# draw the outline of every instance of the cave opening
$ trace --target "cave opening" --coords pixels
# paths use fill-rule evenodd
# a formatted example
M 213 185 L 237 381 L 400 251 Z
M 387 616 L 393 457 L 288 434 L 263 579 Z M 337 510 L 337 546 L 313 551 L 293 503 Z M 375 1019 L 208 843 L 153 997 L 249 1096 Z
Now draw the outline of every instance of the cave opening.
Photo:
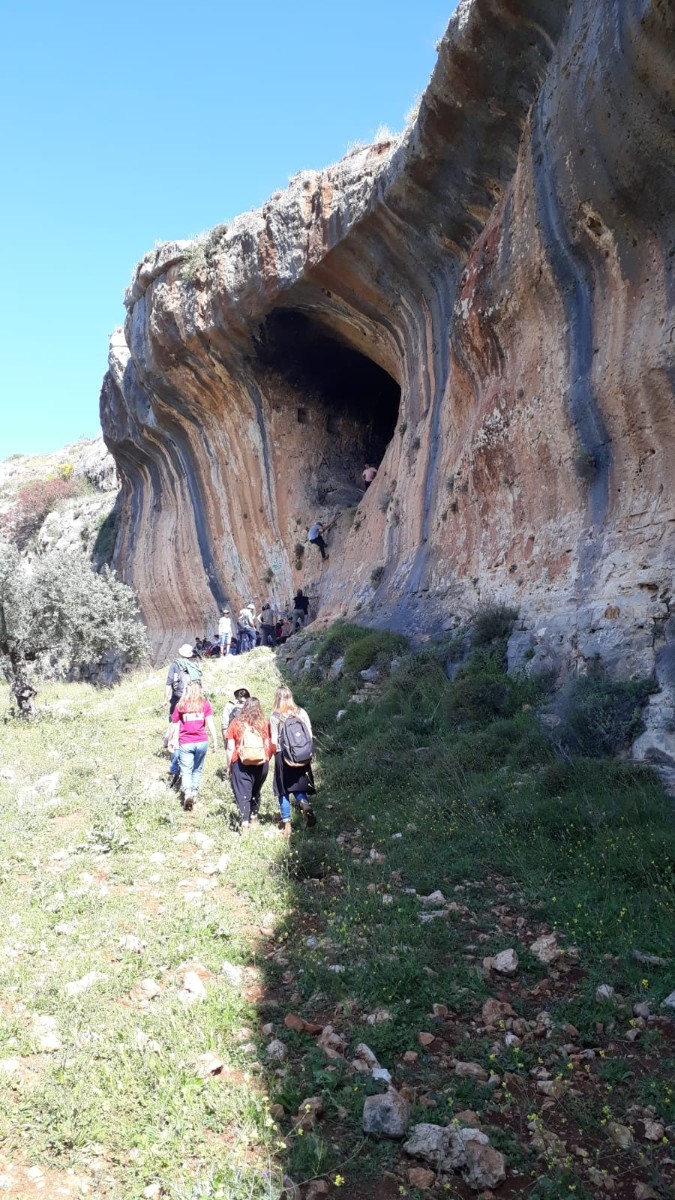
M 366 355 L 350 346 L 305 312 L 281 309 L 271 313 L 261 327 L 256 346 L 258 360 L 263 367 L 285 382 L 295 397 L 292 419 L 304 425 L 320 420 L 329 443 L 333 443 L 336 451 L 351 459 L 353 469 L 363 461 L 379 464 L 394 433 L 398 421 L 401 387 L 389 373 Z

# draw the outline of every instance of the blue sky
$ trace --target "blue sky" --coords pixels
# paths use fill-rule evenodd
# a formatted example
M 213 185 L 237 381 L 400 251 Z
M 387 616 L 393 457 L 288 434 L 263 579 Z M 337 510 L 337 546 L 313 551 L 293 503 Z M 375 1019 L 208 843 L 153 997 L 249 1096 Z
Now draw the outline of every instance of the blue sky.
M 0 157 L 4 182 L 0 197 L 3 278 L 0 293 L 0 456 L 49 451 L 98 432 L 98 394 L 107 359 L 108 333 L 123 320 L 122 295 L 134 264 L 156 241 L 191 236 L 261 203 L 300 169 L 321 167 L 341 156 L 351 141 L 369 139 L 381 123 L 398 130 L 434 67 L 436 46 L 457 0 L 342 0 L 339 5 L 296 0 L 219 0 L 119 0 L 111 6 L 91 0 L 7 0 L 0 7 Z

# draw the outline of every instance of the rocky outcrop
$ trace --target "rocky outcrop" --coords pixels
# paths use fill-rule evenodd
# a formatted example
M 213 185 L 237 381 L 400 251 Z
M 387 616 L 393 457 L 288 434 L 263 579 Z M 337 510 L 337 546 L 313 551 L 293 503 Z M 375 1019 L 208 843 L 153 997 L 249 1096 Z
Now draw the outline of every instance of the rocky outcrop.
M 32 456 L 14 455 L 0 463 L 0 534 L 13 537 L 13 516 L 19 509 L 33 514 L 31 534 L 22 550 L 29 556 L 35 552 L 82 550 L 91 558 L 96 570 L 112 559 L 118 520 L 117 502 L 120 484 L 114 461 L 100 436 L 95 439 L 84 439 L 52 453 Z M 40 488 L 54 480 L 62 481 L 62 492 L 46 502 Z
M 126 328 L 114 335 L 100 404 L 104 434 L 123 481 L 123 518 L 115 561 L 123 577 L 137 587 L 159 657 L 183 636 L 211 625 L 218 605 L 271 596 L 284 604 L 298 583 L 312 596 L 315 612 L 390 624 L 420 635 L 486 601 L 507 602 L 521 613 L 520 643 L 512 645 L 514 665 L 607 659 L 618 675 L 652 671 L 670 607 L 675 546 L 673 360 L 674 163 L 673 86 L 674 10 L 668 0 L 462 0 L 439 48 L 439 60 L 414 122 L 401 137 L 354 152 L 323 172 L 303 172 L 263 207 L 197 241 L 161 245 L 139 264 L 128 294 Z M 306 542 L 306 528 L 316 516 L 332 524 L 328 564 Z M 366 456 L 380 462 L 377 481 L 362 498 L 357 483 Z

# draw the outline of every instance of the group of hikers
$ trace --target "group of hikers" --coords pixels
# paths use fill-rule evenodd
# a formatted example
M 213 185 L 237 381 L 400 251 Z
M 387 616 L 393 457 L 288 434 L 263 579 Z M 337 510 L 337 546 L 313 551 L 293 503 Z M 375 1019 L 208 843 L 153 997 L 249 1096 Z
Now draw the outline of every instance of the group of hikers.
M 290 836 L 292 804 L 301 811 L 308 827 L 316 823 L 310 799 L 316 792 L 312 770 L 313 738 L 310 719 L 306 711 L 296 704 L 290 688 L 283 686 L 276 691 L 272 713 L 266 719 L 259 700 L 244 686 L 238 686 L 222 712 L 221 731 L 227 762 L 227 772 L 241 820 L 242 831 L 246 833 L 258 818 L 262 789 L 273 761 L 273 788 L 279 804 L 281 827 L 285 836 Z M 214 752 L 218 746 L 212 706 L 204 694 L 200 669 L 195 661 L 192 645 L 183 644 L 167 675 L 164 702 L 169 711 L 169 729 L 165 739 L 171 758 L 169 773 L 172 786 L 180 786 L 182 806 L 188 811 L 192 810 L 199 793 L 210 738 Z
M 242 608 L 235 620 L 227 607 L 222 608 L 217 631 L 212 638 L 195 638 L 194 653 L 198 658 L 221 657 L 231 654 L 243 654 L 259 645 L 274 646 L 282 644 L 299 628 L 306 624 L 309 618 L 309 598 L 299 588 L 293 599 L 290 614 L 278 614 L 270 602 L 265 602 L 258 614 L 253 602 Z
M 273 787 L 279 803 L 281 825 L 286 836 L 291 833 L 291 807 L 294 802 L 304 815 L 307 825 L 316 822 L 309 797 L 315 794 L 312 766 L 313 741 L 311 723 L 307 712 L 297 705 L 289 688 L 278 688 L 269 719 L 265 717 L 259 700 L 241 685 L 224 708 L 220 727 L 227 759 L 227 772 L 245 832 L 257 820 L 263 784 L 268 777 L 270 762 L 274 763 Z M 216 634 L 181 646 L 167 673 L 164 704 L 169 711 L 169 728 L 164 741 L 171 755 L 170 779 L 173 786 L 180 786 L 183 808 L 191 811 L 198 796 L 210 737 L 215 752 L 218 747 L 212 706 L 204 694 L 201 675 L 196 659 L 246 653 L 257 645 L 276 646 L 307 623 L 309 616 L 309 599 L 300 588 L 293 599 L 291 615 L 280 616 L 267 600 L 257 614 L 253 601 L 240 609 L 236 622 L 227 607 L 222 608 Z M 308 530 L 308 541 L 319 549 L 322 559 L 328 559 L 324 525 L 317 520 Z M 377 468 L 366 462 L 361 477 L 366 491 L 377 476 Z

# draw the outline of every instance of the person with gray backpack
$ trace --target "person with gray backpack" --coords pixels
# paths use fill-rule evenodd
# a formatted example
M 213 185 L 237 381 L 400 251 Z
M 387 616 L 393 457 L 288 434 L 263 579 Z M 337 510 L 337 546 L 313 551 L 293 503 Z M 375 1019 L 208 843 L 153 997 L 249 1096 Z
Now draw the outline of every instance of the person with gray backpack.
M 289 837 L 291 833 L 291 806 L 294 802 L 304 815 L 306 827 L 315 825 L 316 819 L 309 797 L 317 794 L 312 771 L 313 739 L 310 718 L 306 711 L 296 704 L 292 692 L 288 687 L 282 686 L 276 692 L 270 723 L 271 740 L 274 748 L 274 790 L 279 802 L 284 836 Z

